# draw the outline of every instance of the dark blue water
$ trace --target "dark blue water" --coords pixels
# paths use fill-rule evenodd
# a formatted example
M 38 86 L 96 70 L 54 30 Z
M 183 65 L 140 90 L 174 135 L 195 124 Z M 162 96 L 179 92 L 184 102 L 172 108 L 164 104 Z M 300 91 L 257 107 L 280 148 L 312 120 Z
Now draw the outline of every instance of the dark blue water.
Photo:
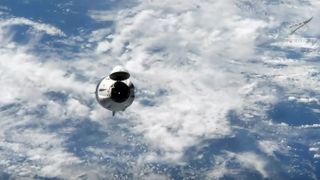
M 53 53 L 64 56 L 64 59 L 74 59 L 76 58 L 74 53 L 84 52 L 83 45 L 87 40 L 89 34 L 94 30 L 113 27 L 113 21 L 96 21 L 90 17 L 90 12 L 102 10 L 105 11 L 112 11 L 130 5 L 130 3 L 122 3 L 122 0 L 118 1 L 106 0 L 79 0 L 73 1 L 57 0 L 53 1 L 31 0 L 19 1 L 21 0 L 2 0 L 0 3 L 0 7 L 5 7 L 0 9 L 4 14 L 0 15 L 0 18 L 11 18 L 15 17 L 24 18 L 40 23 L 51 25 L 61 30 L 67 37 L 50 36 L 52 35 L 42 34 L 38 41 L 40 42 L 33 46 L 33 50 L 35 54 L 46 54 Z M 22 44 L 27 44 L 34 39 L 34 35 L 30 26 L 22 25 L 15 25 L 10 27 L 10 31 L 13 35 L 12 40 L 17 43 Z M 80 37 L 81 42 L 73 41 L 71 37 Z M 89 50 L 95 47 L 96 44 L 91 44 L 91 47 L 86 48 Z M 66 52 L 70 52 L 72 54 L 64 53 Z
M 109 25 L 112 22 L 98 22 L 91 19 L 88 15 L 90 10 L 110 10 L 117 7 L 117 5 L 122 1 L 113 1 L 115 2 L 100 0 L 80 0 L 72 1 L 58 0 L 52 1 L 32 0 L 28 1 L 10 0 L 3 0 L 0 2 L 0 6 L 4 6 L 9 8 L 9 12 L 11 16 L 18 17 L 24 17 L 31 20 L 48 24 L 52 25 L 60 29 L 68 35 L 72 35 L 77 34 L 81 31 L 88 31 Z
M 317 113 L 312 109 L 319 109 L 320 107 L 317 103 L 312 103 L 308 104 L 296 102 L 286 101 L 285 102 L 281 102 L 275 105 L 268 113 L 271 119 L 275 122 L 279 123 L 283 122 L 289 125 L 295 126 L 308 125 L 316 124 L 320 123 L 320 117 L 319 113 Z

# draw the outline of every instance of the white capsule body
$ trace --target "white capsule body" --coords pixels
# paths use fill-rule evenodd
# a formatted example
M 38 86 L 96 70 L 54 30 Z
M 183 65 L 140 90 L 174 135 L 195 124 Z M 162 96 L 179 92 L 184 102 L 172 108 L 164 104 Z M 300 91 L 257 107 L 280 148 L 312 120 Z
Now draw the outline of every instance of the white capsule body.
M 103 78 L 98 84 L 96 88 L 96 93 L 95 91 L 96 98 L 100 105 L 109 110 L 115 113 L 115 112 L 119 111 L 123 111 L 129 106 L 133 103 L 135 95 L 134 94 L 134 86 L 130 80 L 130 78 L 129 80 L 130 74 L 123 67 L 119 66 L 116 66 L 109 75 Z

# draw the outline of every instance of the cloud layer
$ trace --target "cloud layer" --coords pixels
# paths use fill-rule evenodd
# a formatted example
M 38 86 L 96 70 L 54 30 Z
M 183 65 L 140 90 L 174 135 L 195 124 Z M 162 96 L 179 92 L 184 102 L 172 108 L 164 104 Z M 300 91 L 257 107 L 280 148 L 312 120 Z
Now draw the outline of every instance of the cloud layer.
M 1 156 L 0 166 L 3 172 L 18 177 L 53 177 L 66 178 L 73 177 L 99 179 L 108 177 L 119 178 L 174 178 L 183 177 L 206 178 L 234 177 L 277 178 L 289 178 L 302 173 L 304 177 L 315 178 L 319 177 L 316 161 L 319 157 L 319 144 L 316 133 L 319 126 L 319 66 L 316 60 L 319 56 L 319 33 L 316 18 L 307 26 L 290 37 L 287 32 L 289 25 L 313 16 L 317 18 L 320 4 L 316 1 L 284 1 L 271 3 L 264 1 L 232 0 L 211 2 L 190 0 L 186 1 L 166 1 L 150 0 L 133 2 L 132 7 L 105 11 L 99 10 L 87 11 L 92 21 L 103 22 L 113 21 L 113 25 L 70 36 L 57 27 L 26 18 L 6 16 L 0 20 L 0 117 Z M 132 75 L 137 97 L 132 106 L 115 118 L 96 103 L 92 93 L 99 78 L 106 75 L 117 64 L 123 64 Z M 32 32 L 27 43 L 15 42 L 15 26 L 22 26 Z M 76 52 L 50 45 L 42 40 L 49 35 L 55 42 L 81 49 Z M 299 150 L 313 155 L 310 159 L 298 154 Z M 36 51 L 38 47 L 45 48 L 44 52 Z M 301 161 L 298 167 L 293 166 L 297 161 Z M 306 112 L 305 116 L 300 116 L 302 111 Z

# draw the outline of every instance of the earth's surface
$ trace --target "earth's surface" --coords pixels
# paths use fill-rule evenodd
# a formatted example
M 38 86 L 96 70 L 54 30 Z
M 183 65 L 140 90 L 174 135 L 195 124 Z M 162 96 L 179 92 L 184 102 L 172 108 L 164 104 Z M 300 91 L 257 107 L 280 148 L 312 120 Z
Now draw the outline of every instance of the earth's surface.
M 0 179 L 215 179 L 320 179 L 320 25 L 320 0 L 314 0 L 147 0 L 0 0 Z M 97 82 L 119 63 L 128 69 L 136 88 L 136 101 L 124 112 L 118 113 L 115 117 L 96 102 L 93 93 Z M 308 24 L 291 34 L 296 24 L 304 21 L 313 17 Z

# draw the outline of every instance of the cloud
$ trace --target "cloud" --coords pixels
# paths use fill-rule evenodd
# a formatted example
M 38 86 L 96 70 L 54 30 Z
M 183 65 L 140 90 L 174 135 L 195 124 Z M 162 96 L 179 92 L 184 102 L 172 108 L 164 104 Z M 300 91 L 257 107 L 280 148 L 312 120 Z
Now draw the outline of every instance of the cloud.
M 53 133 L 46 132 L 35 129 L 23 129 L 21 125 L 20 128 L 15 128 L 10 132 L 10 136 L 5 136 L 5 141 L 1 140 L 0 145 L 2 150 L 1 157 L 2 161 L 0 162 L 1 166 L 7 169 L 8 173 L 22 177 L 29 177 L 33 175 L 52 177 L 64 176 L 67 169 L 71 167 L 72 165 L 80 162 L 80 160 L 69 153 L 63 148 L 63 142 L 61 138 L 57 135 Z M 8 125 L 1 127 L 8 128 Z M 6 133 L 9 131 L 5 131 Z
M 274 152 L 280 151 L 280 145 L 273 141 L 263 140 L 265 141 L 260 141 L 259 144 L 259 148 L 262 148 L 260 149 L 266 153 L 266 154 L 270 156 L 274 156 Z
M 91 90 L 90 83 L 87 84 L 76 79 L 74 75 L 68 75 L 67 70 L 62 62 L 57 60 L 53 57 L 48 61 L 42 61 L 41 57 L 29 51 L 33 48 L 31 44 L 23 45 L 13 41 L 10 36 L 11 32 L 6 28 L 15 25 L 29 25 L 34 27 L 51 35 L 64 35 L 61 31 L 49 25 L 40 24 L 23 18 L 5 20 L 0 22 L 0 38 L 2 41 L 0 49 L 0 91 L 1 97 L 0 101 L 1 127 L 0 134 L 1 138 L 0 145 L 2 151 L 0 154 L 2 160 L 0 166 L 13 176 L 22 177 L 42 176 L 47 177 L 71 177 L 72 175 L 80 172 L 73 169 L 76 164 L 82 164 L 81 160 L 65 148 L 67 137 L 63 136 L 57 132 L 50 132 L 50 127 L 61 123 L 65 123 L 68 118 L 85 118 L 89 115 L 90 107 L 82 104 L 88 99 L 80 97 L 89 96 Z M 62 132 L 70 131 L 69 127 L 58 129 Z M 63 100 L 63 95 L 68 99 L 65 103 Z
M 250 172 L 258 172 L 261 176 L 261 178 L 268 178 L 269 174 L 267 170 L 267 161 L 260 156 L 252 152 L 238 153 L 234 153 L 226 151 L 222 155 L 217 157 L 215 161 L 215 165 L 213 169 L 213 170 L 208 172 L 207 177 L 210 179 L 218 179 L 230 177 L 245 177 L 246 173 L 250 174 Z M 251 177 L 260 178 L 260 177 L 254 174 L 251 174 Z M 232 166 L 231 164 L 232 161 Z
M 114 33 L 107 47 L 111 56 L 116 58 L 127 67 L 134 77 L 134 81 L 139 88 L 137 102 L 129 109 L 130 113 L 129 118 L 137 123 L 136 131 L 144 134 L 152 144 L 166 152 L 172 153 L 174 158 L 178 154 L 182 155 L 184 149 L 204 138 L 218 138 L 231 133 L 227 115 L 229 111 L 242 107 L 242 94 L 237 90 L 243 86 L 244 79 L 238 74 L 224 65 L 229 58 L 249 58 L 254 56 L 255 39 L 257 38 L 259 30 L 266 25 L 263 21 L 252 19 L 245 19 L 240 17 L 236 8 L 231 1 L 221 2 L 204 2 L 198 3 L 194 1 L 182 2 L 168 2 L 171 6 L 159 1 L 140 2 L 142 3 L 128 12 L 122 10 L 115 19 L 117 25 Z M 213 11 L 220 16 L 212 16 Z M 100 43 L 96 51 L 101 51 Z
M 313 24 L 309 27 L 286 39 L 277 38 L 284 22 L 291 22 L 290 15 L 297 21 L 318 12 L 307 4 L 296 1 L 286 1 L 281 5 L 263 1 L 259 2 L 243 1 L 165 1 L 138 1 L 135 6 L 114 11 L 88 11 L 90 17 L 97 21 L 114 21 L 113 27 L 103 27 L 77 37 L 67 37 L 63 31 L 51 25 L 37 22 L 21 17 L 2 19 L 0 23 L 0 107 L 1 111 L 0 148 L 5 149 L 0 155 L 0 165 L 9 173 L 29 177 L 33 174 L 51 177 L 87 177 L 102 178 L 109 173 L 117 175 L 124 173 L 119 170 L 123 164 L 126 171 L 135 175 L 152 163 L 166 164 L 187 168 L 186 151 L 202 143 L 200 149 L 207 146 L 206 141 L 235 136 L 243 137 L 236 133 L 242 128 L 262 139 L 252 140 L 258 147 L 251 150 L 229 149 L 228 153 L 217 154 L 216 160 L 220 162 L 212 172 L 206 172 L 209 176 L 222 177 L 226 174 L 236 174 L 249 169 L 259 172 L 264 177 L 273 177 L 268 168 L 279 153 L 289 157 L 290 143 L 294 142 L 303 130 L 309 127 L 317 128 L 319 124 L 311 125 L 300 124 L 297 128 L 270 119 L 269 110 L 282 101 L 298 101 L 307 105 L 311 103 L 319 104 L 319 68 L 312 60 L 318 55 L 305 56 L 301 54 L 291 57 L 290 51 L 297 51 L 303 48 L 318 52 L 319 46 L 304 38 L 302 43 L 292 43 L 286 40 L 294 38 L 299 39 L 308 35 L 318 37 Z M 131 72 L 132 80 L 136 87 L 136 101 L 125 111 L 112 120 L 110 114 L 96 103 L 92 93 L 99 78 L 105 76 L 114 65 L 122 64 Z M 23 25 L 31 26 L 38 33 L 43 33 L 64 38 L 62 42 L 79 42 L 70 45 L 84 47 L 88 44 L 92 47 L 77 53 L 61 48 L 61 54 L 35 52 L 31 44 L 23 45 L 13 40 L 10 26 Z M 150 170 L 149 178 L 166 178 L 171 175 L 157 173 Z M 230 161 L 241 164 L 239 171 L 226 167 Z M 315 7 L 319 4 L 315 1 L 309 2 Z M 72 59 L 64 58 L 65 54 L 71 55 Z M 237 118 L 230 118 L 230 114 L 235 114 Z M 284 168 L 291 162 L 284 162 Z M 39 46 L 45 46 L 41 42 L 37 42 Z M 47 47 L 53 52 L 55 47 Z M 299 142 L 308 146 L 308 142 Z M 259 7 L 263 7 L 260 14 Z
M 257 155 L 256 154 L 247 152 L 248 153 L 243 153 L 235 155 L 236 159 L 241 163 L 242 163 L 244 167 L 251 169 L 255 169 L 260 173 L 262 174 L 263 178 L 267 178 L 268 177 L 268 173 L 265 168 L 266 164 L 266 162 Z
M 19 17 L 13 17 L 15 18 L 0 19 L 1 28 L 8 26 L 21 25 L 25 25 L 30 26 L 34 29 L 40 32 L 43 32 L 50 35 L 55 36 L 66 36 L 61 30 L 51 25 L 37 22 L 25 18 Z
M 107 54 L 128 68 L 138 89 L 136 102 L 128 109 L 126 117 L 136 123 L 134 130 L 143 134 L 152 147 L 163 152 L 162 156 L 156 155 L 149 159 L 156 161 L 163 159 L 176 163 L 183 161 L 181 157 L 188 147 L 196 145 L 205 139 L 216 139 L 233 134 L 235 124 L 231 124 L 228 118 L 228 113 L 235 111 L 245 123 L 254 123 L 253 127 L 268 126 L 261 120 L 273 121 L 268 114 L 270 108 L 293 94 L 303 94 L 310 91 L 318 92 L 318 78 L 312 75 L 318 72 L 316 65 L 308 62 L 308 58 L 301 54 L 303 61 L 298 61 L 296 57 L 290 57 L 294 51 L 304 48 L 319 52 L 318 45 L 302 37 L 313 34 L 315 28 L 309 27 L 297 33 L 296 38 L 304 42 L 300 43 L 287 42 L 286 47 L 281 46 L 278 50 L 276 44 L 282 41 L 282 37 L 294 38 L 294 36 L 289 37 L 285 30 L 287 24 L 299 21 L 317 12 L 309 3 L 295 1 L 282 4 L 267 2 L 250 2 L 254 11 L 244 12 L 243 6 L 237 6 L 235 1 L 219 1 L 215 2 L 195 1 L 141 1 L 139 5 L 133 8 L 122 10 L 113 18 L 116 23 L 114 35 L 108 37 Z M 255 154 L 251 162 L 242 162 L 249 167 L 257 165 L 261 174 L 267 178 L 268 173 L 265 167 L 269 162 L 264 162 L 260 154 Z M 267 130 L 261 130 L 258 134 L 270 138 Z M 272 139 L 268 144 L 277 144 L 281 138 Z M 262 149 L 264 154 L 271 154 L 271 150 Z M 243 161 L 245 154 L 239 155 L 239 161 Z M 103 19 L 103 13 L 100 13 L 98 20 Z M 260 13 L 259 7 L 263 7 L 263 12 L 268 14 Z M 278 39 L 270 35 L 277 33 Z M 105 20 L 111 18 L 107 13 Z M 257 160 L 260 164 L 252 164 Z M 241 3 L 245 4 L 249 1 L 242 1 Z M 274 151 L 281 151 L 275 147 Z

